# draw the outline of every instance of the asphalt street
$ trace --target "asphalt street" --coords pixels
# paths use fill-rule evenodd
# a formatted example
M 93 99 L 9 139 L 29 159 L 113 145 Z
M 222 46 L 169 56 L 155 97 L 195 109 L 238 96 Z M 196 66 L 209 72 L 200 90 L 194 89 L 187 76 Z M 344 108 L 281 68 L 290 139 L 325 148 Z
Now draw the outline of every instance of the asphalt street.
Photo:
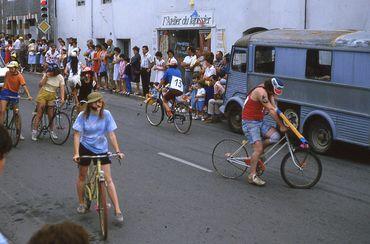
M 124 225 L 118 225 L 113 222 L 113 211 L 110 212 L 108 243 L 251 243 L 370 243 L 370 152 L 365 149 L 345 144 L 338 144 L 330 155 L 320 156 L 323 164 L 323 174 L 321 180 L 314 188 L 307 190 L 290 189 L 283 181 L 280 175 L 280 162 L 284 152 L 274 160 L 263 176 L 268 184 L 262 188 L 247 184 L 246 175 L 236 180 L 227 180 L 215 174 L 211 161 L 211 155 L 214 145 L 223 138 L 231 138 L 242 140 L 243 136 L 229 131 L 226 122 L 218 124 L 207 124 L 195 120 L 188 135 L 179 134 L 173 125 L 165 122 L 157 127 L 150 126 L 145 117 L 144 106 L 140 99 L 123 97 L 110 94 L 104 94 L 108 109 L 113 115 L 118 125 L 116 133 L 122 148 L 128 158 L 120 165 L 113 160 L 112 171 L 121 206 L 124 211 Z M 76 213 L 78 204 L 75 189 L 75 183 L 77 176 L 77 167 L 72 161 L 72 137 L 62 146 L 53 145 L 49 138 L 35 142 L 31 141 L 30 124 L 34 103 L 22 100 L 20 104 L 22 116 L 23 134 L 26 138 L 8 156 L 4 173 L 0 178 L 0 231 L 13 243 L 26 243 L 34 232 L 44 224 L 70 220 L 84 226 L 90 234 L 92 243 L 100 243 L 98 216 L 94 210 L 82 216 Z M 25 74 L 33 96 L 37 95 L 37 83 L 41 76 Z

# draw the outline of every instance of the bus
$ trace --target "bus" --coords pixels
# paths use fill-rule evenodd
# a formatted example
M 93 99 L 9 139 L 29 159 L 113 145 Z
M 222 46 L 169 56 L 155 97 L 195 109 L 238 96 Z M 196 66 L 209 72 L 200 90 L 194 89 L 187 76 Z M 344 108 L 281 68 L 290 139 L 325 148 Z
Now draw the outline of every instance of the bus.
M 316 152 L 325 153 L 330 149 L 334 141 L 340 141 L 363 146 L 369 149 L 370 139 L 370 32 L 349 30 L 331 31 L 299 30 L 287 29 L 275 29 L 271 30 L 261 30 L 245 35 L 233 45 L 231 53 L 230 73 L 228 77 L 224 101 L 221 110 L 224 114 L 232 131 L 241 132 L 241 113 L 247 92 L 267 78 L 277 77 L 285 81 L 285 86 L 283 95 L 279 97 L 278 106 L 308 139 L 311 146 Z M 271 117 L 267 116 L 267 120 L 272 121 Z

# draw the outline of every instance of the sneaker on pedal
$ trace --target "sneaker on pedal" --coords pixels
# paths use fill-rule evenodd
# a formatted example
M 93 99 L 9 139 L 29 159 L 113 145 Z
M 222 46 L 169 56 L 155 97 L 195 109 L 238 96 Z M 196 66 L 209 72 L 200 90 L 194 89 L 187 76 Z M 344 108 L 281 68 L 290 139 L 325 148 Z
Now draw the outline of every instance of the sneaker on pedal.
M 251 185 L 252 184 L 259 186 L 263 186 L 267 183 L 264 181 L 259 177 L 255 174 L 253 175 L 248 175 L 248 181 Z
M 77 209 L 77 211 L 79 214 L 83 214 L 87 212 L 86 206 L 84 204 L 80 204 Z
M 52 138 L 53 139 L 57 140 L 58 138 L 58 137 L 53 130 L 52 132 L 51 130 L 50 134 Z
M 174 121 L 174 116 L 172 115 L 168 117 L 167 122 L 169 123 L 173 123 Z
M 19 138 L 21 139 L 19 140 L 25 140 L 25 138 L 21 133 Z
M 32 133 L 31 138 L 33 141 L 37 141 L 37 130 L 32 130 Z

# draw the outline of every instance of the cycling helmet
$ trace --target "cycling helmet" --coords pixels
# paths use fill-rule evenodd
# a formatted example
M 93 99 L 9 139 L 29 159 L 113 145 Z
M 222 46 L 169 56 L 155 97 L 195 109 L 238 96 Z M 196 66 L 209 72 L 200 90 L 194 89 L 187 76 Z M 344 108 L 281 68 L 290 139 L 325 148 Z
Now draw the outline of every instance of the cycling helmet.
M 59 66 L 55 63 L 49 63 L 48 65 L 47 72 L 54 72 L 59 71 Z
M 7 64 L 7 68 L 18 68 L 19 66 L 18 62 L 16 61 L 12 61 Z
M 282 80 L 277 78 L 272 78 L 271 81 L 272 85 L 274 89 L 274 93 L 277 95 L 281 95 L 283 92 L 284 84 Z

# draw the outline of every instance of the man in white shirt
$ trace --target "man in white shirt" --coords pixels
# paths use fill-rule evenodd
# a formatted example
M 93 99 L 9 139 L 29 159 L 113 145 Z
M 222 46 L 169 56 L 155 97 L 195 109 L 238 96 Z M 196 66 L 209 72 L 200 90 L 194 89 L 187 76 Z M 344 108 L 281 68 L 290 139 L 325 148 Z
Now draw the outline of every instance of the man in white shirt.
M 142 84 L 143 96 L 147 96 L 145 95 L 149 93 L 149 88 L 151 72 L 151 68 L 152 68 L 154 64 L 154 60 L 152 56 L 150 55 L 148 47 L 146 45 L 142 47 L 142 50 L 143 54 L 141 58 L 141 76 Z
M 188 56 L 186 56 L 181 64 L 185 71 L 184 80 L 183 85 L 184 83 L 184 93 L 188 92 L 189 87 L 192 82 L 192 75 L 191 64 L 195 64 L 197 57 L 196 57 L 194 48 L 189 46 L 187 49 L 187 52 Z

